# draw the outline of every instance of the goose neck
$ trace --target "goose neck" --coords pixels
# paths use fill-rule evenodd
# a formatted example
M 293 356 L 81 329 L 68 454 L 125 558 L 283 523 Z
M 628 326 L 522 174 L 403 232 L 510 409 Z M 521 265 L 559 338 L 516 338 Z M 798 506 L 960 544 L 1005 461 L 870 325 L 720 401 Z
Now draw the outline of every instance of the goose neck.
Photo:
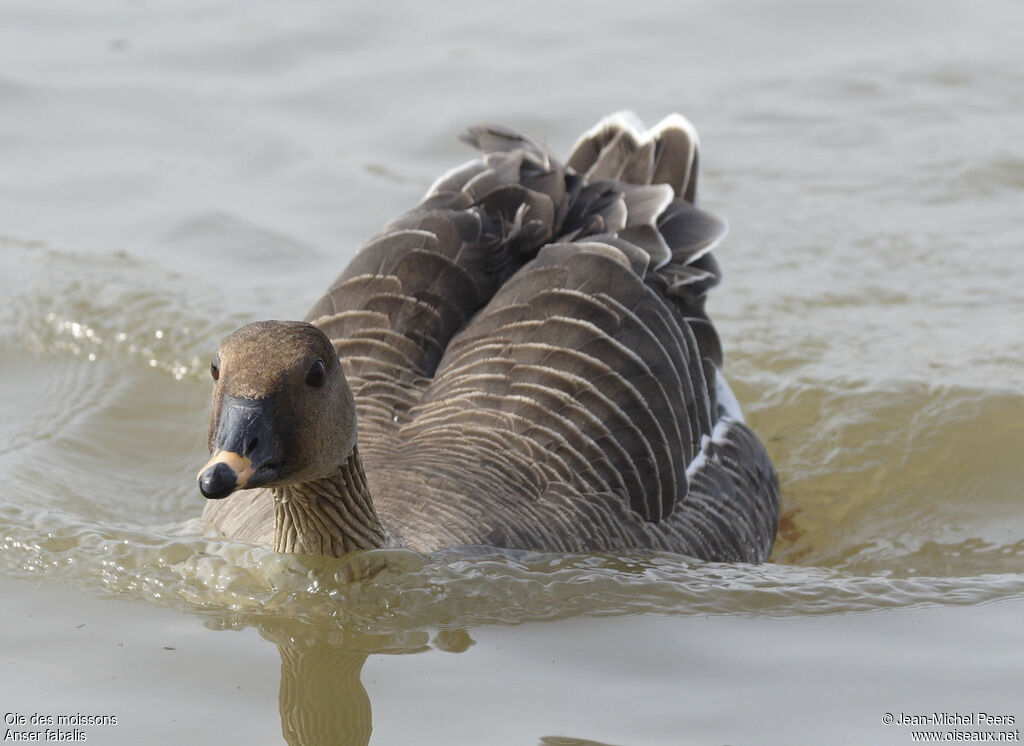
M 380 522 L 372 500 L 358 449 L 354 448 L 352 453 L 334 474 L 323 478 L 274 489 L 275 513 L 275 549 L 280 552 L 332 556 L 339 557 L 354 551 L 384 546 L 387 542 L 387 535 Z

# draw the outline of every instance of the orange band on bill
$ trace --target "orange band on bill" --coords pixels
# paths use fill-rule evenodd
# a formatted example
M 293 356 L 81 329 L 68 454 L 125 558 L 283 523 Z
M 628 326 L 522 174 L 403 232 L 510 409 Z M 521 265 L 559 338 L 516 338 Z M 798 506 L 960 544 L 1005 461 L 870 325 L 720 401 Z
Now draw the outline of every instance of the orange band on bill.
M 202 476 L 209 468 L 218 463 L 225 463 L 236 474 L 237 482 L 237 489 L 244 489 L 245 485 L 254 472 L 251 460 L 235 452 L 217 449 L 213 454 L 210 460 L 202 467 L 197 476 L 198 481 Z

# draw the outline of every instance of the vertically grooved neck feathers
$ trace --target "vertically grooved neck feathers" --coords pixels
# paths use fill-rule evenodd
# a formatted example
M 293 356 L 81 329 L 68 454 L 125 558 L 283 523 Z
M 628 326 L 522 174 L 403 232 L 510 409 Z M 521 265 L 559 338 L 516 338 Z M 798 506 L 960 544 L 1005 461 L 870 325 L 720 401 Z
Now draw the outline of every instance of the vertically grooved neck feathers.
M 323 478 L 283 486 L 275 498 L 275 533 L 274 546 L 277 551 L 340 556 L 352 551 L 383 546 L 386 542 L 386 536 L 373 505 L 358 450 L 354 449 L 352 454 L 337 472 Z
M 706 294 L 721 278 L 712 250 L 726 232 L 722 221 L 695 207 L 699 164 L 697 131 L 678 114 L 647 131 L 629 114 L 609 116 L 581 137 L 565 165 L 524 135 L 498 126 L 474 126 L 465 136 L 483 155 L 439 177 L 419 205 L 395 220 L 361 250 L 302 322 L 258 322 L 225 338 L 217 355 L 210 435 L 212 457 L 199 476 L 208 519 L 229 538 L 273 544 L 279 551 L 334 555 L 371 547 L 397 544 L 424 552 L 455 545 L 479 544 L 552 551 L 661 549 L 713 560 L 761 561 L 770 554 L 778 522 L 779 483 L 765 449 L 745 423 L 724 377 L 721 344 L 704 308 Z

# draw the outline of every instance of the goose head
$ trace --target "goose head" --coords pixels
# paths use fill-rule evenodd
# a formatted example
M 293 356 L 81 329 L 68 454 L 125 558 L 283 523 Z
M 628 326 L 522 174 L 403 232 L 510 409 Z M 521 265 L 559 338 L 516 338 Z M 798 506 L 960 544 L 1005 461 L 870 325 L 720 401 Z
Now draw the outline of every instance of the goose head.
M 239 489 L 280 486 L 322 478 L 334 472 L 351 455 L 356 443 L 356 417 L 353 397 L 331 341 L 316 327 L 302 322 L 265 321 L 246 325 L 224 339 L 211 365 L 214 388 L 208 438 L 211 458 L 197 476 L 201 494 L 210 499 L 224 498 Z

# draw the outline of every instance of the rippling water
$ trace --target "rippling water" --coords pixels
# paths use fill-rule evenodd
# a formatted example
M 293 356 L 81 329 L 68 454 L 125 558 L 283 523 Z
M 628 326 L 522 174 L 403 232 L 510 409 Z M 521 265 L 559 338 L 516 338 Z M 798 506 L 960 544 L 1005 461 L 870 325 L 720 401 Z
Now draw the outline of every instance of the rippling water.
M 376 743 L 527 742 L 498 705 L 468 693 L 505 672 L 520 688 L 503 690 L 528 738 L 569 736 L 634 743 L 679 743 L 683 732 L 708 742 L 788 743 L 787 736 L 838 743 L 909 743 L 909 731 L 878 724 L 885 709 L 1019 706 L 1023 641 L 1002 623 L 1023 600 L 1024 371 L 1020 221 L 1024 179 L 1024 75 L 1020 61 L 1024 11 L 1008 2 L 819 6 L 780 0 L 755 6 L 693 2 L 608 9 L 526 3 L 514 18 L 484 6 L 345 9 L 310 3 L 302 13 L 267 4 L 68 3 L 58 15 L 18 1 L 5 6 L 0 34 L 0 267 L 7 295 L 0 311 L 0 571 L 19 610 L 34 608 L 28 578 L 57 594 L 46 606 L 55 631 L 96 595 L 145 604 L 127 614 L 105 605 L 94 613 L 142 641 L 193 620 L 212 629 L 258 630 L 280 650 L 279 698 L 231 700 L 228 720 L 267 725 L 266 741 L 364 743 L 372 716 Z M 674 556 L 556 556 L 467 550 L 428 557 L 386 550 L 336 561 L 296 558 L 217 539 L 196 518 L 203 507 L 192 478 L 204 459 L 209 357 L 221 335 L 256 317 L 300 317 L 364 239 L 419 197 L 435 175 L 470 155 L 454 139 L 464 125 L 486 118 L 522 127 L 561 152 L 601 115 L 628 105 L 652 121 L 677 108 L 693 118 L 704 139 L 703 204 L 730 219 L 731 233 L 719 253 L 727 281 L 709 303 L 724 338 L 730 380 L 779 468 L 785 516 L 772 563 L 754 567 L 698 563 Z M 54 686 L 45 640 L 20 644 L 23 676 L 0 676 L 7 707 L 46 708 L 39 686 Z M 771 710 L 733 720 L 707 703 L 651 714 L 644 703 L 655 690 L 686 702 L 704 685 L 728 698 L 730 685 Z M 972 629 L 990 631 L 971 651 L 973 676 L 945 680 L 939 651 L 955 651 Z M 832 718 L 778 719 L 798 696 L 812 702 L 832 686 L 845 697 Z M 424 725 L 410 703 L 422 699 L 442 709 L 450 698 L 469 697 L 475 706 L 462 720 Z M 637 710 L 613 723 L 594 675 L 603 662 Z M 900 685 L 867 705 L 836 679 L 872 686 L 869 674 L 886 670 Z M 244 647 L 206 630 L 194 643 L 221 666 Z M 526 693 L 549 682 L 580 695 L 550 712 Z M 386 674 L 396 669 L 366 655 L 428 651 L 401 681 Z M 785 690 L 758 679 L 793 662 L 808 675 Z M 90 735 L 132 743 L 131 721 L 153 716 L 137 701 L 121 729 Z M 144 665 L 157 678 L 190 683 L 154 659 Z M 577 661 L 564 672 L 540 667 L 542 654 Z M 86 678 L 59 699 L 81 709 Z M 837 654 L 851 638 L 865 651 L 862 661 Z M 324 717 L 323 691 L 342 702 L 333 720 Z M 223 740 L 223 726 L 206 724 L 198 740 Z M 657 661 L 675 662 L 688 676 L 668 679 Z M 707 655 L 673 629 L 709 641 Z M 196 705 L 166 693 L 184 717 Z M 503 644 L 536 668 L 500 656 Z M 747 640 L 771 640 L 768 658 Z M 277 682 L 274 661 L 259 676 Z

